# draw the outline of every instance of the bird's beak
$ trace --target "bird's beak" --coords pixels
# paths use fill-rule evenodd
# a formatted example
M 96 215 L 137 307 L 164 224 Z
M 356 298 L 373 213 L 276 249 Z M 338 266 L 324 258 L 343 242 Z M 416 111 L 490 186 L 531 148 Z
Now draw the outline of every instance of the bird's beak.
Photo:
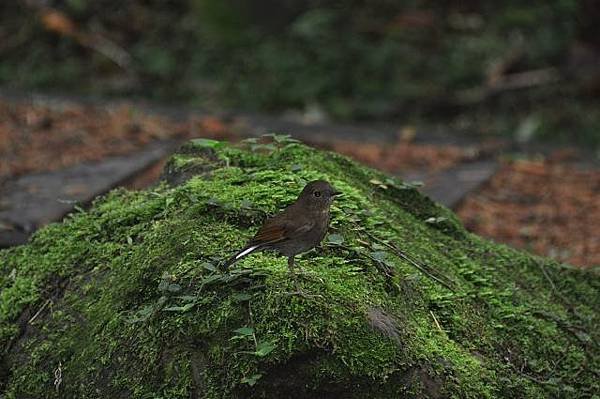
M 334 197 L 344 194 L 342 192 L 335 190 L 331 195 Z

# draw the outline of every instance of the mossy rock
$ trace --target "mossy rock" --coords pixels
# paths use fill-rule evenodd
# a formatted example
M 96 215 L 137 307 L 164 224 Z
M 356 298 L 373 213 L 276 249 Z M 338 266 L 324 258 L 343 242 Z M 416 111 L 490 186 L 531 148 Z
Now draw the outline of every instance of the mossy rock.
M 598 269 L 581 270 L 485 240 L 465 231 L 452 213 L 424 197 L 408 185 L 335 154 L 321 152 L 276 135 L 272 144 L 248 143 L 236 147 L 205 140 L 190 144 L 168 164 L 170 181 L 144 191 L 116 190 L 97 200 L 88 211 L 80 211 L 36 233 L 29 244 L 0 252 L 0 398 L 359 398 L 444 397 L 485 398 L 593 397 L 600 392 L 600 283 Z M 345 194 L 333 205 L 330 235 L 320 247 L 297 258 L 303 270 L 298 282 L 306 296 L 297 295 L 284 258 L 272 253 L 252 254 L 223 274 L 215 266 L 251 237 L 265 217 L 293 201 L 306 181 L 326 178 Z M 192 164 L 201 174 L 178 179 L 178 173 L 188 173 Z

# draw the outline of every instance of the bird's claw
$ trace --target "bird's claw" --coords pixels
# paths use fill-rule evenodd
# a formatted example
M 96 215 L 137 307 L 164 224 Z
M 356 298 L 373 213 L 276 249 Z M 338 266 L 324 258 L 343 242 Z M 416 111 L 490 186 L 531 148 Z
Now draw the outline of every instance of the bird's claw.
M 297 295 L 302 297 L 306 299 L 315 298 L 323 298 L 323 296 L 319 294 L 310 294 L 306 293 L 301 289 L 298 287 L 297 286 L 296 291 L 287 292 L 284 294 L 289 295 Z
M 296 273 L 291 273 L 295 288 L 295 291 L 287 292 L 284 293 L 287 295 L 298 295 L 306 299 L 311 298 L 322 298 L 322 295 L 316 294 L 309 294 L 305 292 L 304 291 L 299 284 L 298 280 L 295 274 Z

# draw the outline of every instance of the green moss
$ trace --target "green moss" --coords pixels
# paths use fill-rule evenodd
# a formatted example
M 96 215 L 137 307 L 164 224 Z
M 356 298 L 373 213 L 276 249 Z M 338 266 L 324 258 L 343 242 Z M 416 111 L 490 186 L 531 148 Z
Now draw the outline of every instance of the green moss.
M 39 231 L 28 245 L 0 252 L 0 341 L 3 348 L 0 393 L 8 398 L 71 397 L 307 397 L 534 397 L 555 396 L 588 397 L 599 390 L 598 314 L 600 286 L 597 270 L 581 271 L 483 240 L 464 231 L 452 212 L 420 196 L 415 189 L 334 154 L 322 153 L 279 137 L 271 144 L 249 143 L 237 148 L 209 142 L 193 142 L 169 163 L 168 174 L 176 180 L 193 165 L 202 165 L 201 174 L 178 185 L 163 184 L 142 193 L 117 190 L 97 200 L 92 208 Z M 224 275 L 214 267 L 249 238 L 265 218 L 293 200 L 305 182 L 324 177 L 346 194 L 332 208 L 331 231 L 344 237 L 301 256 L 297 262 L 304 271 L 298 280 L 307 297 L 292 294 L 296 289 L 283 258 L 270 253 L 253 254 Z M 63 380 L 55 388 L 55 373 L 60 369 Z

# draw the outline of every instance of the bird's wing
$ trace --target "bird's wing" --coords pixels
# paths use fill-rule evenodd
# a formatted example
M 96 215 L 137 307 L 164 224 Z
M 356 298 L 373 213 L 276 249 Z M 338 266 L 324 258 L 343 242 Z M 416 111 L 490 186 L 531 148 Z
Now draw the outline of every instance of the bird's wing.
M 304 219 L 300 220 L 296 219 L 294 222 L 286 221 L 281 214 L 266 221 L 253 238 L 248 244 L 248 246 L 257 245 L 271 244 L 298 237 L 300 235 L 312 229 L 315 223 Z

